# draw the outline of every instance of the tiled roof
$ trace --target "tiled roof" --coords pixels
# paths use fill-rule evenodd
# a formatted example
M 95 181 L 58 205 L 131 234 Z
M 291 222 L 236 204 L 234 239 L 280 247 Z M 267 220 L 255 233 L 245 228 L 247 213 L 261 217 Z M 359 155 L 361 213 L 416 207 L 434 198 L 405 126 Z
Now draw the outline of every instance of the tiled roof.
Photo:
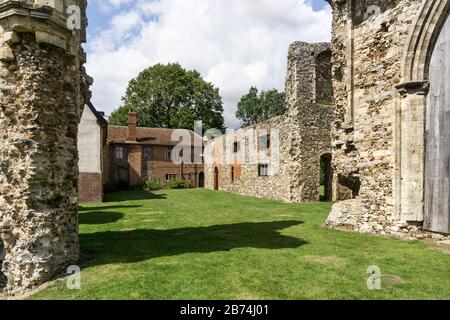
M 177 129 L 153 128 L 137 127 L 137 143 L 145 145 L 162 145 L 173 146 L 177 145 L 180 141 L 172 141 L 172 135 Z M 128 127 L 124 126 L 117 126 L 109 125 L 108 128 L 108 140 L 111 142 L 121 144 L 133 144 L 133 142 L 127 141 L 127 137 Z M 201 145 L 203 141 L 201 137 L 190 130 L 185 130 L 190 134 L 191 138 L 191 143 L 193 143 L 193 136 L 199 145 Z

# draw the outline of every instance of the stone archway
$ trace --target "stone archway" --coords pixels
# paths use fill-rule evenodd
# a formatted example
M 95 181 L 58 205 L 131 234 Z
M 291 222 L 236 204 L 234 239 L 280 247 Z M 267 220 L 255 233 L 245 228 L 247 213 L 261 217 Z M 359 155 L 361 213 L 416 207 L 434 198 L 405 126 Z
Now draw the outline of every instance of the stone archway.
M 430 61 L 437 39 L 450 11 L 450 2 L 446 0 L 425 0 L 422 4 L 413 27 L 404 58 L 402 74 L 402 83 L 396 86 L 397 90 L 397 96 L 395 106 L 395 120 L 394 141 L 395 153 L 393 193 L 396 217 L 401 221 L 424 222 L 425 178 L 425 118 L 429 85 L 429 71 Z

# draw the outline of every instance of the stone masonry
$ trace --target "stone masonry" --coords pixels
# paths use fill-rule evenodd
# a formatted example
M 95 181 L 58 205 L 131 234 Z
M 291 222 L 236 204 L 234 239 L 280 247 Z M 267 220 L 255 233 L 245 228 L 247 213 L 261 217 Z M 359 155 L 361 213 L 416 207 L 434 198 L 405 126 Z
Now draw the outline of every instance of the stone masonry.
M 334 178 L 334 200 L 341 201 L 335 204 L 327 222 L 328 226 L 349 228 L 358 232 L 398 235 L 408 235 L 413 238 L 421 238 L 425 235 L 422 231 L 424 216 L 424 114 L 428 83 L 427 70 L 430 56 L 438 33 L 449 12 L 450 0 L 397 0 L 393 1 L 375 0 L 367 1 L 333 0 L 333 77 L 335 112 L 332 130 Z
M 39 285 L 60 273 L 64 273 L 68 265 L 77 264 L 79 253 L 77 204 L 78 200 L 77 183 L 78 172 L 77 129 L 83 107 L 89 98 L 90 78 L 86 76 L 83 64 L 86 58 L 80 44 L 85 41 L 86 14 L 86 0 L 55 1 L 55 7 L 48 6 L 49 1 L 5 1 L 0 1 L 0 214 L 0 250 L 2 254 L 2 277 L 6 279 L 6 291 L 13 294 Z M 65 11 L 68 5 L 77 5 L 81 13 L 81 30 L 68 30 L 67 18 L 71 15 Z
M 287 112 L 283 115 L 214 139 L 205 149 L 211 153 L 211 160 L 205 159 L 205 176 L 206 188 L 226 190 L 240 194 L 249 195 L 292 202 L 319 201 L 320 163 L 321 156 L 331 152 L 330 126 L 333 114 L 332 103 L 331 66 L 331 53 L 329 44 L 325 43 L 312 44 L 300 42 L 295 42 L 289 47 L 286 83 L 286 96 Z M 268 175 L 261 176 L 260 165 L 268 165 Z M 266 139 L 269 134 L 270 145 L 268 149 L 262 139 Z

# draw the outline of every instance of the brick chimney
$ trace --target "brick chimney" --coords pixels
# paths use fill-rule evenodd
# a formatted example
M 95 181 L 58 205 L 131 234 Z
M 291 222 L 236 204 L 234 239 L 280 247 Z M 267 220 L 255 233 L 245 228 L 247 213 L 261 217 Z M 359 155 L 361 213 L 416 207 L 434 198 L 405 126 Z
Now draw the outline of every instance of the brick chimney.
M 137 132 L 136 134 L 137 128 L 137 113 L 133 112 L 129 112 L 128 115 L 128 124 L 127 141 L 137 141 Z

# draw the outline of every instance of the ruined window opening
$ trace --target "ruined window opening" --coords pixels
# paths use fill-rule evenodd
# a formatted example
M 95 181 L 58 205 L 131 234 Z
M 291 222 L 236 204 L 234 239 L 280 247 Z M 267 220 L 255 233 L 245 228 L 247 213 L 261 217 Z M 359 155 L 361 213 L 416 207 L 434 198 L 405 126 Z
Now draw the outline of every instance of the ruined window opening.
M 233 167 L 231 167 L 231 182 L 234 183 L 235 179 L 235 168 Z
M 258 176 L 260 177 L 264 177 L 269 176 L 269 165 L 267 164 L 259 164 L 258 167 Z
M 320 156 L 320 201 L 332 201 L 332 183 L 333 179 L 332 160 L 332 155 L 329 153 Z
M 259 142 L 260 150 L 266 150 L 270 149 L 271 143 L 271 139 L 270 134 L 268 134 L 259 137 Z
M 320 104 L 329 105 L 333 104 L 334 97 L 332 79 L 332 63 L 331 65 L 332 54 L 331 50 L 327 50 L 320 53 L 315 59 L 315 90 L 316 94 L 315 101 Z
M 234 142 L 233 145 L 233 151 L 234 153 L 238 153 L 240 150 L 240 142 Z
M 361 182 L 357 172 L 347 176 L 341 175 L 338 176 L 339 190 L 339 200 L 345 200 L 353 198 L 356 198 L 359 194 L 360 192 Z M 348 191 L 350 194 L 350 196 L 347 196 Z

